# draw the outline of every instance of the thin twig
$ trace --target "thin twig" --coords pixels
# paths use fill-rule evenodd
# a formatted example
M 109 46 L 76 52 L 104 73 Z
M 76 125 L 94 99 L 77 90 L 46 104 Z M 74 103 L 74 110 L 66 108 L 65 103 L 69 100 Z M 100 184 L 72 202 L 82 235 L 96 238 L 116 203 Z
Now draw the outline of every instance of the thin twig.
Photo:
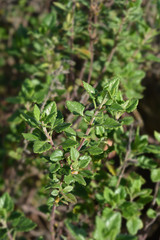
M 85 135 L 88 136 L 91 130 L 93 123 L 95 119 L 95 118 L 103 106 L 104 104 L 105 99 L 104 99 L 98 108 L 95 112 L 93 117 L 92 118 L 86 131 Z M 79 151 L 80 151 L 86 139 L 87 138 L 82 138 L 82 139 L 78 148 L 76 149 Z
M 93 26 L 92 27 L 93 23 L 95 24 L 93 25 L 96 25 L 98 20 L 99 7 L 98 2 L 99 1 L 91 1 L 90 11 L 89 18 L 89 24 L 88 28 L 90 40 L 89 48 L 90 54 L 90 66 L 89 71 L 88 78 L 87 82 L 90 83 L 93 70 L 94 54 L 94 46 L 97 36 L 97 30 L 95 26 Z M 92 24 L 92 20 L 93 22 Z
M 7 229 L 7 232 L 8 240 L 14 240 L 13 236 L 11 234 L 9 228 L 8 230 L 7 222 L 1 221 L 1 222 L 3 226 L 3 227 Z
M 159 190 L 160 184 L 160 182 L 157 182 L 155 188 L 154 196 L 153 197 L 152 206 L 154 206 L 156 202 L 156 198 Z
M 46 220 L 48 219 L 47 215 L 44 213 L 36 209 L 32 206 L 24 204 L 24 205 L 21 206 L 22 210 L 27 213 L 34 213 L 34 214 L 39 216 Z
M 127 149 L 124 160 L 123 164 L 120 169 L 120 172 L 116 187 L 118 188 L 119 185 L 124 174 L 126 168 L 128 164 L 129 157 L 131 150 L 132 136 L 133 138 L 132 134 L 133 136 L 133 126 L 132 124 L 129 132 L 129 138 L 128 142 Z
M 106 3 L 105 7 L 106 5 L 106 7 L 110 7 L 114 4 L 114 0 L 109 1 L 111 2 Z
M 150 231 L 150 228 L 156 220 L 160 215 L 160 212 L 158 212 L 155 218 L 150 220 L 151 219 L 147 219 L 147 221 L 146 221 L 144 229 L 142 230 L 140 235 L 139 236 L 139 240 L 146 240 Z M 153 208 L 156 203 L 156 198 L 159 190 L 160 182 L 157 182 L 155 188 L 154 194 L 152 202 L 150 206 L 150 208 Z M 156 210 L 154 211 L 159 211 L 159 205 Z
M 51 240 L 55 240 L 54 226 L 55 218 L 55 213 L 56 205 L 53 205 L 51 213 L 50 226 L 49 227 L 51 235 Z
M 149 232 L 150 234 L 150 229 L 153 224 L 157 219 L 160 215 L 160 212 L 158 212 L 155 218 L 150 220 L 150 221 L 147 222 L 143 230 L 139 236 L 139 240 L 146 240 L 148 236 Z
M 72 21 L 70 31 L 71 35 L 70 36 L 69 43 L 71 54 L 70 58 L 71 60 L 72 62 L 73 60 L 73 55 L 72 50 L 73 52 L 74 37 L 74 20 L 75 22 L 74 16 L 76 5 L 75 0 L 73 0 L 72 5 Z M 74 66 L 70 65 L 69 75 L 69 79 L 72 83 L 74 80 L 74 74 L 73 67 Z
M 54 151 L 56 148 L 55 146 L 52 138 L 48 132 L 46 127 L 43 126 L 43 130 L 45 134 L 45 135 L 49 141 L 49 142 L 51 145 Z M 42 123 L 43 125 L 43 122 Z

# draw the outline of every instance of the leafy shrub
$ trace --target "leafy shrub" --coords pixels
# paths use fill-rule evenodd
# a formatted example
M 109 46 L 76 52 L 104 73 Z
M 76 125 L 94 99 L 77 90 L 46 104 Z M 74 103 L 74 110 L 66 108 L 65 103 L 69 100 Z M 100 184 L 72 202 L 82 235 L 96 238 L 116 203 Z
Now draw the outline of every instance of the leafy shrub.
M 1 191 L 5 191 L 5 186 L 9 188 L 13 199 L 6 192 L 0 199 L 0 212 L 1 234 L 0 239 L 30 239 L 26 232 L 36 227 L 39 232 L 38 239 L 72 239 L 84 239 L 105 240 L 146 239 L 149 234 L 150 228 L 159 216 L 160 194 L 159 188 L 160 174 L 158 159 L 160 155 L 160 133 L 155 132 L 155 144 L 151 144 L 147 135 L 141 134 L 136 109 L 143 90 L 141 82 L 152 61 L 159 61 L 152 50 L 152 38 L 157 35 L 157 31 L 149 26 L 143 16 L 144 12 L 141 0 L 126 1 L 117 0 L 114 4 L 103 1 L 69 1 L 55 2 L 50 12 L 39 17 L 38 26 L 33 16 L 33 26 L 29 27 L 28 34 L 24 43 L 24 34 L 19 40 L 21 44 L 18 50 L 16 37 L 12 47 L 17 52 L 9 50 L 9 54 L 18 56 L 22 60 L 19 64 L 21 71 L 28 76 L 21 85 L 21 89 L 16 97 L 8 97 L 7 101 L 15 105 L 16 109 L 9 119 L 10 125 L 10 131 L 7 135 L 4 143 L 8 156 L 8 166 L 16 169 L 15 177 L 8 185 L 1 180 Z M 18 210 L 18 199 L 23 199 L 23 194 L 31 190 L 35 191 L 35 198 L 29 197 L 29 205 L 21 206 L 21 210 L 32 213 L 45 220 L 46 225 L 44 234 L 40 230 L 39 221 L 31 215 L 32 221 Z M 13 200 L 17 203 L 15 209 Z

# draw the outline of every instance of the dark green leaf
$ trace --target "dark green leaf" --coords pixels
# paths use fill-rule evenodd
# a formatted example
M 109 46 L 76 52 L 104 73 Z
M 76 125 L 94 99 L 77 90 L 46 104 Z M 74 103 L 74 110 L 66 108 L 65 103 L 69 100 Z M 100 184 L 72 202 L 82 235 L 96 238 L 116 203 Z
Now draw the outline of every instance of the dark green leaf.
M 57 172 L 60 168 L 60 164 L 58 163 L 54 164 L 52 164 L 49 169 L 50 172 L 53 173 Z
M 7 238 L 7 228 L 0 228 L 0 239 L 2 240 L 6 240 Z
M 58 133 L 59 133 L 66 130 L 70 125 L 71 127 L 71 124 L 69 123 L 62 123 L 60 124 L 53 129 Z
M 103 151 L 101 148 L 100 148 L 96 146 L 92 146 L 94 147 L 90 147 L 88 150 L 91 155 L 98 155 L 104 152 Z
M 22 113 L 21 112 L 21 117 L 32 127 L 38 127 L 39 124 L 38 123 L 35 118 L 30 115 L 29 116 L 29 112 L 28 114 Z
M 35 141 L 33 147 L 34 154 L 35 153 L 42 153 L 47 151 L 51 149 L 51 145 L 45 141 Z
M 138 238 L 137 237 L 125 234 L 121 234 L 117 236 L 116 240 L 138 240 Z
M 70 148 L 76 145 L 78 143 L 76 141 L 69 139 L 66 140 L 66 141 L 61 144 L 64 149 Z

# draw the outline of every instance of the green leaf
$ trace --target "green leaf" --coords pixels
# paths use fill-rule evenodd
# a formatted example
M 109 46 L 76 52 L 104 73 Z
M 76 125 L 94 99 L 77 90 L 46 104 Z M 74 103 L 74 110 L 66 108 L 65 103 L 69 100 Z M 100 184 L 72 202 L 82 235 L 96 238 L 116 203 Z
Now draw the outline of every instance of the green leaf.
M 107 203 L 110 203 L 108 204 L 112 203 L 114 193 L 113 192 L 110 188 L 106 187 L 105 186 L 104 193 L 104 197 Z
M 23 137 L 27 140 L 30 141 L 34 141 L 39 140 L 39 137 L 31 133 L 22 133 Z
M 67 193 L 73 190 L 73 186 L 66 186 L 63 190 L 63 192 Z
M 160 154 L 160 146 L 154 145 L 148 145 L 145 149 L 146 152 L 156 154 Z
M 76 115 L 80 115 L 83 116 L 83 112 L 85 108 L 81 103 L 74 101 L 67 101 L 66 106 L 67 104 L 67 109 L 68 107 L 69 111 Z
M 6 193 L 8 192 L 4 193 L 0 199 L 0 209 L 4 209 L 8 212 L 9 212 L 13 211 L 14 207 L 14 204 L 12 199 L 8 193 Z
M 112 118 L 107 117 L 107 118 L 104 122 L 102 126 L 107 129 L 109 129 L 112 128 L 110 129 L 115 128 L 121 126 L 121 124 L 117 121 Z
M 160 206 L 160 188 L 159 188 L 156 199 L 156 203 Z
M 81 156 L 79 159 L 79 168 L 83 168 L 87 167 L 91 160 L 92 160 L 90 156 Z
M 52 196 L 57 196 L 59 192 L 59 190 L 54 189 L 51 193 Z
M 119 212 L 115 212 L 111 209 L 109 208 L 105 208 L 103 212 L 103 216 L 97 216 L 96 219 L 96 229 L 94 235 L 94 239 L 99 240 L 99 239 L 104 240 L 115 240 L 117 235 L 120 233 L 121 223 L 121 215 Z
M 57 116 L 57 107 L 55 102 L 54 101 L 50 103 L 44 108 L 42 115 L 42 120 L 43 120 L 45 124 L 50 123 L 51 123 L 53 127 L 54 124 Z
M 33 147 L 34 154 L 35 153 L 42 153 L 47 151 L 51 149 L 51 145 L 45 141 L 35 141 Z
M 118 91 L 119 84 L 119 80 L 116 76 L 116 78 L 111 80 L 105 87 L 106 90 L 110 93 L 111 97 L 114 97 L 115 95 Z
M 76 151 L 78 150 L 72 147 L 70 150 L 71 160 L 76 161 L 77 161 L 80 155 L 78 151 Z
M 83 175 L 77 174 L 73 175 L 74 178 L 76 182 L 77 182 L 82 185 L 86 186 L 86 183 L 83 177 L 81 176 Z
M 122 212 L 123 217 L 127 219 L 131 219 L 130 218 L 138 215 L 139 213 L 139 211 L 140 207 L 138 203 L 134 202 L 129 202 L 125 201 L 122 205 L 119 206 L 121 207 L 119 207 Z
M 63 196 L 65 200 L 74 204 L 77 202 L 77 201 L 74 195 L 70 193 L 66 194 L 63 194 Z
M 87 234 L 84 228 L 79 226 L 75 226 L 75 224 L 71 224 L 67 219 L 66 224 L 67 228 L 71 234 L 74 238 L 76 240 L 85 240 L 87 236 Z M 63 239 L 66 240 L 68 239 Z
M 30 115 L 29 114 L 31 113 L 25 114 L 26 113 L 21 113 L 21 117 L 32 127 L 38 127 L 39 124 L 38 123 L 35 118 Z
M 70 137 L 71 136 L 76 136 L 76 131 L 70 127 L 69 127 L 64 130 L 66 134 L 66 135 Z
M 76 141 L 69 139 L 66 140 L 66 141 L 61 144 L 64 149 L 70 148 L 76 145 L 78 143 Z
M 95 128 L 96 132 L 96 135 L 103 136 L 103 135 L 105 132 L 105 131 L 104 127 L 100 126 L 96 126 L 96 130 Z
M 91 98 L 95 99 L 95 96 L 94 96 L 96 92 L 95 89 L 96 88 L 94 88 L 89 84 L 83 81 L 83 86 L 88 93 Z
M 43 24 L 48 27 L 50 27 L 50 29 L 55 26 L 56 22 L 56 12 L 52 10 L 51 13 L 46 15 L 43 20 Z
M 39 107 L 35 104 L 34 106 L 33 113 L 36 120 L 39 121 L 40 117 L 40 111 Z
M 120 120 L 122 125 L 129 125 L 133 123 L 134 122 L 134 118 L 130 116 L 128 117 L 124 117 L 124 118 Z
M 64 119 L 62 113 L 59 111 L 57 111 L 57 115 L 54 125 L 55 126 L 57 127 L 58 126 L 64 122 Z
M 39 104 L 43 102 L 48 90 L 46 89 L 41 89 L 43 90 L 39 90 L 37 93 L 36 91 L 33 97 L 33 101 Z
M 58 163 L 54 164 L 52 164 L 49 169 L 49 172 L 53 173 L 57 172 L 60 168 L 60 164 Z
M 120 231 L 121 227 L 121 214 L 119 212 L 115 212 L 108 208 L 105 208 L 103 212 L 103 216 L 105 217 L 106 235 L 106 236 L 110 237 L 110 240 L 115 239 L 115 238 Z
M 160 180 L 160 168 L 156 168 L 158 169 L 152 169 L 151 172 L 151 180 L 154 182 L 159 182 Z
M 160 133 L 156 131 L 154 131 L 154 136 L 159 143 L 160 141 Z
M 94 174 L 90 171 L 85 169 L 86 170 L 81 170 L 81 175 L 83 175 L 83 177 L 87 178 L 91 178 L 93 175 Z
M 151 169 L 156 168 L 157 164 L 154 160 L 143 155 L 144 156 L 141 156 L 137 158 L 138 164 L 136 164 L 142 168 L 147 169 Z
M 143 226 L 143 222 L 139 218 L 135 216 L 136 217 L 133 217 L 128 220 L 126 226 L 127 224 L 127 228 L 130 234 L 134 235 L 137 234 L 138 230 L 142 229 Z
M 66 130 L 67 128 L 71 126 L 71 124 L 69 123 L 62 123 L 60 124 L 53 129 L 58 133 L 59 133 Z
M 51 161 L 55 162 L 59 161 L 63 159 L 63 152 L 60 150 L 58 149 L 56 150 L 51 154 L 50 159 Z
M 114 111 L 120 112 L 124 112 L 124 110 L 121 105 L 115 102 L 113 102 L 108 108 L 109 108 L 109 110 L 113 111 L 116 112 Z
M 66 176 L 65 175 L 64 180 L 66 184 L 70 184 L 70 183 L 74 182 L 73 174 L 72 176 L 71 174 Z
M 13 226 L 17 232 L 27 232 L 35 228 L 37 225 L 34 223 L 29 219 L 24 216 L 22 216 L 18 218 L 17 221 L 15 221 L 13 222 Z
M 126 111 L 129 113 L 134 111 L 137 107 L 138 103 L 138 100 L 136 99 L 130 99 L 132 100 L 127 100 L 129 101 L 127 107 L 126 106 Z
M 160 62 L 160 58 L 155 56 L 156 55 L 151 54 L 147 54 L 146 59 L 154 62 Z M 158 2 L 160 0 L 156 1 Z M 160 12 L 160 11 L 159 10 L 159 12 Z
M 58 2 L 53 2 L 54 5 L 62 10 L 66 11 L 66 9 L 64 5 Z
M 147 210 L 147 215 L 149 218 L 153 218 L 154 219 L 157 215 L 156 211 L 150 208 Z
M 90 147 L 88 150 L 91 155 L 99 155 L 103 153 L 103 150 L 100 148 L 96 146 L 92 146 L 94 147 Z

